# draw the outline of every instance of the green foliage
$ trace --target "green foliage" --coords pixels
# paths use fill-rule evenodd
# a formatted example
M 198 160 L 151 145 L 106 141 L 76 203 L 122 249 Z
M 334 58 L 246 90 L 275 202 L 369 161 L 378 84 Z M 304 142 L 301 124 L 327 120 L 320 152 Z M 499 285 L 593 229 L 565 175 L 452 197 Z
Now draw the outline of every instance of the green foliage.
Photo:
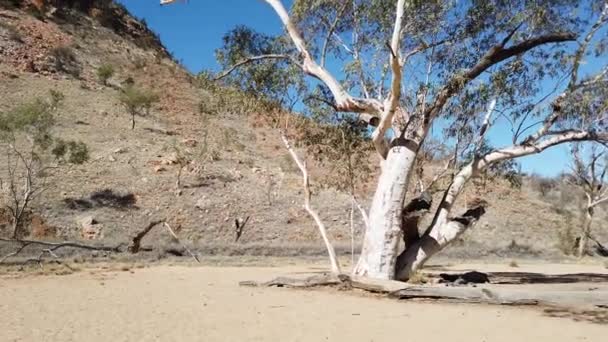
M 99 80 L 103 85 L 107 85 L 107 80 L 113 76 L 115 71 L 113 66 L 110 64 L 102 64 L 97 70 L 97 75 Z
M 54 115 L 62 99 L 61 92 L 51 92 L 51 98 L 47 100 L 40 98 L 21 104 L 6 112 L 0 113 L 0 148 L 6 157 L 3 172 L 0 176 L 0 184 L 5 184 L 10 191 L 6 192 L 0 192 L 0 204 L 12 214 L 12 238 L 19 238 L 25 235 L 23 222 L 25 213 L 29 212 L 32 204 L 49 185 L 46 181 L 49 171 L 57 168 L 49 166 L 52 157 L 59 161 L 76 164 L 80 164 L 86 161 L 89 155 L 87 146 L 81 142 L 64 140 L 53 136 L 52 129 L 56 121 Z
M 54 148 L 50 151 L 57 159 L 61 159 L 66 161 L 72 164 L 81 164 L 85 162 L 89 159 L 89 152 L 88 147 L 85 143 L 77 141 L 66 141 L 62 139 L 56 139 Z
M 274 101 L 285 107 L 292 107 L 305 89 L 302 72 L 287 59 L 281 58 L 262 59 L 243 65 L 235 70 L 223 80 L 226 84 L 231 85 L 269 101 Z M 273 37 L 257 32 L 245 26 L 238 26 L 224 35 L 222 47 L 216 50 L 216 57 L 219 63 L 226 69 L 252 56 L 275 54 L 286 54 L 292 50 L 290 42 L 281 37 Z
M 39 98 L 20 105 L 10 111 L 0 114 L 0 140 L 13 144 L 16 142 L 18 135 L 24 135 L 36 146 L 44 150 L 49 147 L 52 141 L 50 130 L 55 123 L 55 119 L 53 115 L 53 110 L 49 102 Z
M 255 95 L 233 86 L 222 86 L 213 81 L 212 76 L 207 72 L 203 71 L 197 76 L 196 81 L 197 85 L 205 91 L 198 105 L 198 110 L 199 114 L 223 115 L 238 114 L 257 114 L 264 113 L 269 116 L 276 111 L 281 109 L 277 103 Z
M 334 124 L 321 124 L 308 120 L 302 120 L 298 126 L 298 142 L 305 146 L 309 154 L 322 165 L 326 167 L 329 171 L 323 183 L 340 190 L 347 191 L 354 194 L 358 186 L 367 181 L 372 174 L 369 159 L 372 150 L 372 146 L 367 135 L 365 126 L 349 118 L 338 118 Z
M 63 103 L 64 99 L 65 101 L 65 96 L 62 92 L 57 90 L 51 89 L 50 91 L 49 89 L 50 101 L 51 107 L 55 110 L 59 108 Z
M 51 153 L 55 158 L 64 160 L 73 164 L 81 164 L 88 160 L 89 156 L 88 146 L 85 143 L 77 141 L 67 141 L 53 136 L 52 129 L 56 122 L 54 113 L 64 99 L 64 95 L 58 91 L 50 90 L 50 100 L 38 98 L 18 106 L 12 110 L 4 113 L 0 113 L 0 142 L 12 145 L 12 148 L 16 150 L 31 151 L 31 153 L 36 155 L 35 159 L 42 158 L 41 154 L 51 148 Z
M 158 95 L 146 89 L 140 89 L 133 86 L 127 86 L 119 96 L 119 100 L 125 108 L 132 118 L 132 130 L 135 126 L 135 116 L 138 115 L 142 116 L 145 115 L 149 115 L 149 112 L 154 103 L 159 101 Z

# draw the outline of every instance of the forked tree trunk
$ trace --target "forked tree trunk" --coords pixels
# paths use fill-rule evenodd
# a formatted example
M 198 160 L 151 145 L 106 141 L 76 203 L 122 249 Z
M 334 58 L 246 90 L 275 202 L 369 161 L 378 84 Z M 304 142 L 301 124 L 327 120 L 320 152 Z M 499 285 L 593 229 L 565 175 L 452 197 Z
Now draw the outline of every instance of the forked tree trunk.
M 590 233 L 591 226 L 593 217 L 593 207 L 588 207 L 585 212 L 585 215 L 583 223 L 583 228 L 581 234 L 579 238 L 579 243 L 577 247 L 577 255 L 580 259 L 585 255 L 588 242 L 588 237 Z
M 468 180 L 475 175 L 478 165 L 476 160 L 462 169 L 454 178 L 447 191 L 446 191 L 433 220 L 430 226 L 422 236 L 422 237 L 406 248 L 399 256 L 396 263 L 396 271 L 395 278 L 399 280 L 407 280 L 418 270 L 423 266 L 426 261 L 454 241 L 478 220 L 485 212 L 485 204 L 483 201 L 469 209 L 459 217 L 450 217 L 451 210 L 456 200 L 463 190 Z
M 369 214 L 369 226 L 366 231 L 361 254 L 353 273 L 357 275 L 380 279 L 394 279 L 396 259 L 399 253 L 398 248 L 402 233 L 402 213 L 406 193 L 408 188 L 410 172 L 413 168 L 417 151 L 416 143 L 411 142 L 404 144 L 407 146 L 395 146 L 389 150 L 387 158 L 383 163 L 382 170 L 371 206 Z

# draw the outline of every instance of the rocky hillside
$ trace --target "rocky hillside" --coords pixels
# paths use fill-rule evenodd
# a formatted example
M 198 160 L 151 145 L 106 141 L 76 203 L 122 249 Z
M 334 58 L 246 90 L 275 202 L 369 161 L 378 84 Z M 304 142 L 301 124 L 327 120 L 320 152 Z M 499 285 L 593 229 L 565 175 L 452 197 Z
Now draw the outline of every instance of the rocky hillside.
M 48 97 L 50 89 L 64 96 L 57 114 L 56 134 L 67 139 L 81 140 L 89 146 L 90 160 L 82 165 L 63 167 L 49 176 L 47 189 L 33 207 L 26 233 L 36 238 L 57 239 L 95 239 L 98 243 L 113 244 L 126 241 L 153 220 L 166 219 L 183 241 L 202 253 L 237 253 L 297 255 L 323 252 L 322 246 L 314 225 L 301 207 L 302 195 L 300 175 L 286 153 L 276 130 L 259 119 L 265 114 L 246 115 L 235 106 L 230 107 L 231 97 L 221 99 L 227 110 L 209 110 L 212 101 L 215 109 L 220 105 L 209 90 L 173 60 L 155 35 L 122 8 L 107 1 L 94 1 L 86 8 L 67 6 L 79 2 L 48 1 L 42 9 L 22 1 L 3 1 L 0 7 L 0 112 L 39 97 Z M 463 242 L 444 253 L 464 257 L 491 256 L 561 256 L 559 245 L 566 239 L 568 228 L 577 231 L 577 218 L 566 220 L 563 211 L 533 190 L 517 190 L 498 182 L 487 185 L 483 191 L 471 186 L 470 196 L 482 195 L 491 205 L 481 222 L 463 238 Z M 341 251 L 349 250 L 350 237 L 349 216 L 351 205 L 347 194 L 320 186 L 313 182 L 314 202 Z M 155 93 L 159 98 L 146 116 L 136 118 L 135 129 L 131 129 L 130 116 L 120 102 L 121 93 L 128 84 Z M 167 233 L 159 229 L 145 238 L 144 244 L 156 246 L 161 250 L 172 243 Z M 104 85 L 97 73 L 102 66 L 111 66 L 114 72 Z M 9 235 L 10 218 L 4 213 L 0 218 L 0 233 Z M 245 222 L 241 238 L 235 243 L 235 220 Z M 602 211 L 593 230 L 607 231 Z M 320 166 L 313 171 L 313 181 L 327 175 Z M 358 216 L 355 221 L 356 240 L 360 241 L 362 228 Z M 176 187 L 177 176 L 183 165 L 181 188 Z M 6 163 L 0 156 L 0 166 Z M 607 234 L 597 234 L 606 240 Z

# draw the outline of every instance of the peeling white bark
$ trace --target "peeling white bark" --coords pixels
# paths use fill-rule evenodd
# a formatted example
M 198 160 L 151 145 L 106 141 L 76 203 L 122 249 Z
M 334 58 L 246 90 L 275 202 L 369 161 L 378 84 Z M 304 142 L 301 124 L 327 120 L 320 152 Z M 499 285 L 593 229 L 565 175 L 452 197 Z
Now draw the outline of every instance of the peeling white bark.
M 369 227 L 366 232 L 360 258 L 353 272 L 356 275 L 382 279 L 394 279 L 395 262 L 398 254 L 398 245 L 402 236 L 401 223 L 401 216 L 410 173 L 413 168 L 417 151 L 416 146 L 396 146 L 389 151 L 378 184 L 371 206 L 369 217 Z

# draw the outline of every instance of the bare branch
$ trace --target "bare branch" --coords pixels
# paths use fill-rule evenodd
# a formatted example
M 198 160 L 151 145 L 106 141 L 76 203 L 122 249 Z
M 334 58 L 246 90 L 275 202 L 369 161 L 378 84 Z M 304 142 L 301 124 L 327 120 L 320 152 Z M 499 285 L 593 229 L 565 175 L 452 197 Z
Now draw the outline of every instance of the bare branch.
M 588 46 L 596 32 L 601 28 L 604 23 L 608 22 L 608 2 L 606 2 L 602 11 L 598 19 L 594 24 L 575 53 L 571 78 L 569 83 L 568 88 L 572 88 L 576 85 L 577 81 L 580 64 L 584 54 L 586 51 Z
M 197 255 L 195 254 L 183 243 L 181 241 L 171 227 L 165 220 L 163 223 L 163 224 L 167 229 L 174 239 L 190 254 L 193 259 L 199 263 L 200 263 L 200 261 Z
M 489 129 L 490 123 L 490 119 L 496 105 L 496 99 L 492 99 L 490 103 L 486 114 L 484 118 L 484 120 L 480 129 L 479 135 L 475 144 L 475 154 L 477 154 L 483 143 L 485 136 L 485 135 Z
M 324 67 L 325 65 L 326 56 L 329 45 L 330 40 L 334 34 L 337 25 L 342 17 L 348 6 L 348 2 L 345 1 L 342 7 L 338 12 L 334 20 L 328 27 L 328 32 L 322 48 L 320 63 L 321 67 Z
M 286 148 L 294 161 L 298 166 L 303 176 L 304 194 L 304 206 L 306 210 L 316 223 L 323 240 L 327 249 L 330 261 L 332 273 L 337 274 L 341 273 L 340 267 L 338 263 L 334 248 L 329 240 L 325 226 L 316 212 L 312 208 L 310 204 L 310 197 L 311 197 L 308 173 L 305 163 L 302 162 L 294 151 L 285 135 L 280 134 Z
M 238 62 L 226 70 L 222 72 L 217 76 L 212 79 L 215 81 L 225 78 L 237 69 L 242 66 L 254 62 L 270 59 L 287 59 L 298 64 L 293 57 L 288 55 L 282 54 L 265 54 L 267 55 L 252 56 Z
M 365 226 L 367 230 L 370 226 L 369 218 L 366 212 L 363 208 L 358 201 L 354 195 L 353 197 L 353 201 L 359 210 L 365 225 Z

